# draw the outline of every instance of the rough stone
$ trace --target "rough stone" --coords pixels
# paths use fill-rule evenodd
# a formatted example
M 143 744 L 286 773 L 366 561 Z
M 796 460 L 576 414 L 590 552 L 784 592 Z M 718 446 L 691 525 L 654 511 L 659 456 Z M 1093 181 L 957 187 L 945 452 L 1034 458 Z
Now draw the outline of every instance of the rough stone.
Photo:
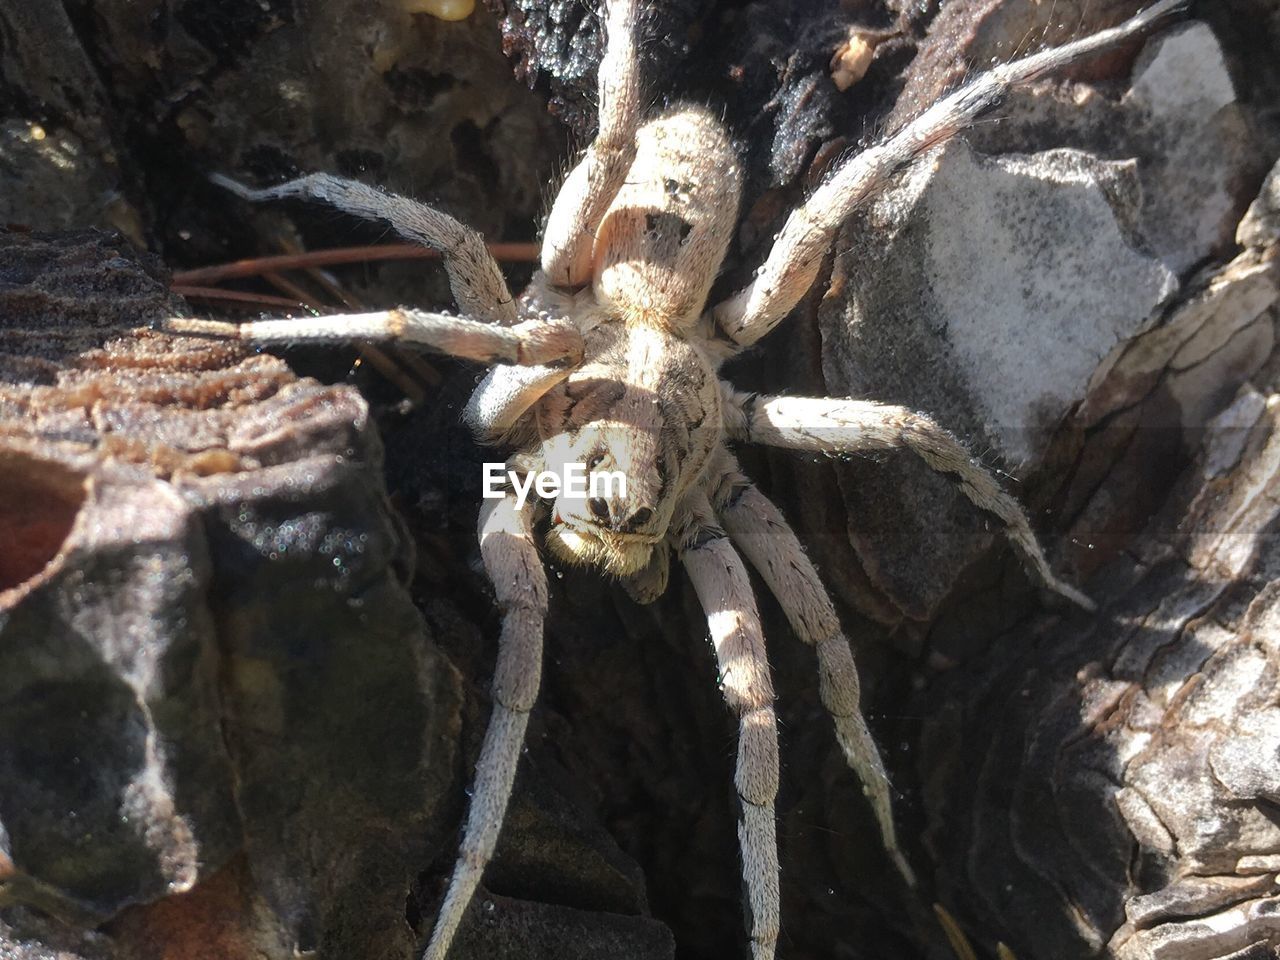
M 380 480 L 381 451 L 357 392 L 295 378 L 280 361 L 221 344 L 163 337 L 144 328 L 177 304 L 120 242 L 89 233 L 61 240 L 0 233 L 0 527 L 10 536 L 0 593 L 0 860 L 6 865 L 0 911 L 15 924 L 14 908 L 25 907 L 92 928 L 121 918 L 128 908 L 204 891 L 171 907 L 167 919 L 105 928 L 117 951 L 182 936 L 221 900 L 207 892 L 241 855 L 239 895 L 251 903 L 232 956 L 287 956 L 313 949 L 365 956 L 406 956 L 415 943 L 402 915 L 437 803 L 452 784 L 453 744 L 428 735 L 458 711 L 457 678 L 425 644 L 425 628 L 404 587 L 410 557 Z
M 1276 237 L 1280 236 L 1280 162 L 1269 173 L 1258 196 L 1250 206 L 1236 233 L 1236 241 L 1240 246 L 1250 248 L 1262 247 L 1275 242 Z
M 1153 311 L 1178 288 L 1174 274 L 1136 249 L 1125 221 L 1133 222 L 1133 206 L 1116 210 L 1136 192 L 1132 165 L 1105 162 L 1074 151 L 1050 151 L 1033 156 L 983 158 L 959 142 L 919 169 L 867 214 L 872 228 L 850 235 L 851 247 L 842 255 L 843 316 L 828 308 L 825 317 L 827 378 L 837 393 L 881 397 L 927 410 L 948 406 L 948 389 L 971 400 L 971 421 L 957 426 L 979 428 L 1007 461 L 1018 465 L 1035 459 L 1058 420 L 1084 391 L 1094 370 L 1116 345 L 1146 326 Z M 921 365 L 935 367 L 936 378 L 918 378 Z M 894 387 L 909 380 L 917 382 L 911 396 Z
M 1240 215 L 1240 186 L 1255 174 L 1252 138 L 1238 106 L 1220 45 L 1207 24 L 1191 22 L 1154 37 L 1136 63 L 1131 87 L 1120 105 L 1134 125 L 1131 138 L 1146 142 L 1149 160 L 1143 181 L 1142 235 L 1146 243 L 1174 272 L 1181 274 L 1229 245 Z
M 1228 243 L 1241 208 L 1239 185 L 1257 165 L 1218 43 L 1205 25 L 1188 23 L 1151 40 L 1137 60 L 1128 93 L 1111 103 L 1089 88 L 1053 83 L 1012 96 L 1005 125 L 975 131 L 914 169 L 845 226 L 830 293 L 820 309 L 823 379 L 827 392 L 899 403 L 931 413 L 983 456 L 1026 477 L 1039 471 L 1065 419 L 1133 339 L 1157 323 L 1182 284 L 1181 274 Z M 851 535 L 861 564 L 898 610 L 911 619 L 927 619 L 954 583 L 954 571 L 970 565 L 989 541 L 954 492 L 922 470 L 893 463 L 842 467 L 842 492 L 850 515 L 862 518 Z M 1260 269 L 1254 298 L 1228 283 L 1224 293 L 1247 302 L 1215 327 L 1227 338 L 1255 319 L 1274 297 L 1270 273 Z M 1217 359 L 1227 367 L 1262 363 L 1272 330 L 1261 324 Z M 1207 366 L 1179 390 L 1185 407 L 1197 396 L 1210 414 L 1229 398 L 1206 391 Z M 930 538 L 930 555 L 923 559 L 903 531 Z M 1188 426 L 1197 428 L 1206 414 L 1188 410 Z M 1080 147 L 1025 151 L 1057 142 Z

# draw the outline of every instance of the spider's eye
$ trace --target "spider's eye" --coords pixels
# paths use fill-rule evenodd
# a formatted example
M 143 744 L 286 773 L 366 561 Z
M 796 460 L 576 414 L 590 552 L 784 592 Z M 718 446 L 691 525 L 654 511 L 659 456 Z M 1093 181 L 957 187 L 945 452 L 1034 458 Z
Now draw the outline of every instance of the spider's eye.
M 663 212 L 646 214 L 646 231 L 655 238 L 674 234 L 678 234 L 678 241 L 681 245 L 688 239 L 693 228 L 688 221 L 674 214 Z
M 593 470 L 603 462 L 604 458 L 604 453 L 598 452 L 591 456 L 587 463 L 587 470 Z

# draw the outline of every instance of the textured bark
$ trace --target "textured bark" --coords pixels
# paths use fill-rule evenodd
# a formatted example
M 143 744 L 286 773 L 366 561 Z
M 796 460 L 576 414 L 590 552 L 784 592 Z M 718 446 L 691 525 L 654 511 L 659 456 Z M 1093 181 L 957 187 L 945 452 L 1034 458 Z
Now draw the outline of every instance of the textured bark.
M 117 923 L 124 950 L 161 956 L 180 922 L 144 904 L 213 884 L 230 869 L 248 880 L 224 920 L 241 954 L 291 943 L 374 956 L 401 954 L 409 945 L 401 913 L 432 811 L 451 782 L 453 745 L 422 733 L 457 723 L 458 680 L 425 642 L 424 626 L 404 587 L 411 554 L 381 486 L 381 449 L 357 391 L 296 378 L 281 361 L 219 344 L 154 335 L 145 326 L 176 307 L 157 272 L 148 272 L 122 242 L 94 234 L 51 238 L 0 234 L 0 323 L 3 520 L 10 561 L 0 599 L 0 834 L 6 871 L 5 899 L 73 924 Z
M 1276 180 L 1234 234 L 1279 146 L 1280 24 L 1265 0 L 1197 6 L 1208 27 L 1176 27 L 1167 47 L 1134 45 L 1023 95 L 850 223 L 819 285 L 788 326 L 728 373 L 757 390 L 862 395 L 923 408 L 1020 479 L 1016 488 L 1063 570 L 1102 603 L 1093 617 L 1047 601 L 949 484 L 903 456 L 846 464 L 744 450 L 744 464 L 792 518 L 834 593 L 858 651 L 872 726 L 886 752 L 919 892 L 898 885 L 818 702 L 815 670 L 773 603 L 761 599 L 782 718 L 783 958 L 952 956 L 930 905 L 942 903 L 985 957 L 1004 941 L 1020 958 L 1259 957 L 1276 953 L 1277 581 Z M 409 956 L 427 931 L 452 860 L 486 708 L 497 621 L 473 545 L 483 459 L 457 420 L 476 371 L 433 359 L 417 407 L 346 350 L 291 350 L 285 361 L 148 330 L 176 301 L 157 262 L 102 234 L 39 235 L 0 233 L 0 600 L 0 949 L 25 957 Z M 598 31 L 580 4 L 495 2 L 458 25 L 406 13 L 402 2 L 0 1 L 0 216 L 38 230 L 113 227 L 178 267 L 381 235 L 302 204 L 251 210 L 206 184 L 212 170 L 262 182 L 313 169 L 348 174 L 439 203 L 492 238 L 527 239 L 570 139 L 590 136 Z M 640 607 L 587 571 L 555 571 L 543 692 L 497 857 L 454 951 L 456 957 L 726 957 L 743 946 L 732 785 L 733 722 L 721 704 L 696 598 L 680 576 L 654 606 Z M 974 63 L 1112 23 L 1142 5 L 1139 0 L 947 3 L 939 14 L 907 1 L 729 5 L 671 1 L 645 14 L 651 91 L 724 104 L 750 170 L 744 221 L 719 290 L 748 277 L 787 211 L 845 148 L 910 114 Z M 343 289 L 368 305 L 448 303 L 439 269 L 414 263 L 342 270 Z M 842 92 L 831 80 L 831 57 L 853 30 L 876 41 L 867 75 Z

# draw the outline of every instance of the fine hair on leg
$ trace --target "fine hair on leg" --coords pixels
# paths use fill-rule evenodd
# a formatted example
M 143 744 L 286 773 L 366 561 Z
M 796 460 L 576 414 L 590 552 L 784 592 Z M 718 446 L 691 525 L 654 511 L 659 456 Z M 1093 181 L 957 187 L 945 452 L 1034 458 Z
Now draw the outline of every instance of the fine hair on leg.
M 778 744 L 772 685 L 761 624 L 746 568 L 715 519 L 706 495 L 696 489 L 684 498 L 672 530 L 673 543 L 706 614 L 724 697 L 739 722 L 739 743 L 735 782 L 741 809 L 739 832 L 753 960 L 772 960 L 780 928 L 780 889 L 774 805 L 779 781 Z
M 386 222 L 402 236 L 440 252 L 458 309 L 468 317 L 503 324 L 513 324 L 517 317 L 517 308 L 499 266 L 479 233 L 452 217 L 424 204 L 353 180 L 323 173 L 310 175 L 268 188 L 253 189 L 222 175 L 211 175 L 211 181 L 251 203 L 293 198 L 322 201 L 345 213 L 361 218 Z
M 641 114 L 641 87 L 636 45 L 637 0 L 611 0 L 606 4 L 604 53 L 598 68 L 598 129 L 594 140 L 564 182 L 551 209 L 544 232 L 541 266 L 549 282 L 560 287 L 579 288 L 592 281 L 595 232 L 625 179 L 636 153 L 636 134 Z
M 1001 519 L 1006 536 L 1048 588 L 1090 611 L 1096 606 L 1085 594 L 1054 575 L 1021 505 L 1000 487 L 994 478 L 955 437 L 926 415 L 898 406 L 866 401 L 820 397 L 788 397 L 745 394 L 723 383 L 726 434 L 731 438 L 778 447 L 825 453 L 907 449 L 919 456 L 933 470 L 953 476 L 963 494 L 977 507 Z
M 532 501 L 519 510 L 511 494 L 485 504 L 479 519 L 480 552 L 503 619 L 492 686 L 493 706 L 477 766 L 461 848 L 423 960 L 443 960 L 495 848 L 513 786 L 530 713 L 536 699 L 540 681 L 544 622 L 548 601 L 546 575 L 532 535 Z
M 402 308 L 360 314 L 339 314 L 235 323 L 184 318 L 167 318 L 161 325 L 170 333 L 231 339 L 262 345 L 366 340 L 426 346 L 444 354 L 485 364 L 542 365 L 546 364 L 573 365 L 582 359 L 583 339 L 576 325 L 566 320 L 528 320 L 508 327 L 445 314 Z
M 833 603 L 809 557 L 779 510 L 741 471 L 733 455 L 721 447 L 709 469 L 707 484 L 713 509 L 735 545 L 758 572 L 777 599 L 798 638 L 814 649 L 817 658 L 820 700 L 834 722 L 837 740 L 851 769 L 859 776 L 878 823 L 886 853 L 909 885 L 915 885 L 915 877 L 898 843 L 893 822 L 890 787 L 882 760 L 861 713 L 859 679 L 848 640 L 842 630 Z
M 811 286 L 835 233 L 861 203 L 881 192 L 892 177 L 928 151 L 954 137 L 987 110 L 998 104 L 1012 87 L 1027 84 L 1084 57 L 1114 45 L 1145 30 L 1163 18 L 1183 9 L 1190 0 L 1161 0 L 1134 17 L 1113 28 L 996 67 L 978 75 L 936 103 L 884 141 L 858 153 L 840 165 L 787 220 L 752 283 L 713 308 L 712 314 L 720 330 L 736 343 L 746 346 L 759 340 L 787 316 Z

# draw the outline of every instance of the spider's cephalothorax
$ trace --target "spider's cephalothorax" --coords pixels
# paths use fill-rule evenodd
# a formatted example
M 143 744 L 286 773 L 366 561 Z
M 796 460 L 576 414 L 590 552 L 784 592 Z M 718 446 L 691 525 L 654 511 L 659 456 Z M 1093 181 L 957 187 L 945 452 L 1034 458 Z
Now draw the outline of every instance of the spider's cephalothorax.
M 585 363 L 544 395 L 535 409 L 543 468 L 563 477 L 567 464 L 582 464 L 591 471 L 618 472 L 628 481 L 596 496 L 573 497 L 563 493 L 554 501 L 548 543 L 553 554 L 571 563 L 598 564 L 604 571 L 620 576 L 632 576 L 647 566 L 656 547 L 665 542 L 677 503 L 701 476 L 722 436 L 721 395 L 713 364 L 699 347 L 662 328 L 640 321 L 599 326 L 585 334 Z
M 908 448 L 935 469 L 953 475 L 968 499 L 1003 522 L 1009 539 L 1048 587 L 1088 607 L 1088 599 L 1053 576 L 1022 510 L 952 436 L 923 414 L 866 400 L 747 395 L 718 378 L 720 364 L 769 333 L 805 295 L 840 224 L 903 167 L 950 137 L 1017 85 L 1140 32 L 1183 5 L 1184 0 L 1162 0 L 1121 26 L 994 68 L 941 100 L 889 138 L 843 162 L 788 220 L 751 283 L 721 304 L 706 304 L 736 223 L 741 177 L 722 125 L 705 109 L 683 106 L 644 119 L 634 38 L 637 0 L 614 0 L 607 13 L 608 44 L 599 70 L 599 133 L 556 196 L 544 234 L 540 268 L 518 305 L 478 234 L 432 208 L 333 176 L 315 175 L 256 192 L 217 178 L 248 200 L 301 196 L 324 200 L 348 212 L 381 220 L 441 252 L 462 317 L 412 310 L 242 324 L 173 319 L 170 329 L 263 342 L 361 338 L 405 340 L 492 365 L 467 406 L 466 418 L 481 440 L 512 445 L 516 471 L 561 471 L 570 463 L 626 476 L 626 488 L 590 496 L 558 495 L 548 507 L 547 549 L 558 558 L 617 575 L 637 599 L 650 600 L 664 589 L 672 554 L 682 563 L 706 612 L 725 699 L 740 721 L 735 783 L 741 802 L 740 839 L 752 955 L 757 960 L 773 958 L 780 925 L 778 864 L 773 804 L 778 782 L 778 742 L 764 638 L 744 560 L 755 567 L 785 612 L 796 635 L 815 650 L 820 693 L 846 758 L 863 783 L 891 858 L 909 881 L 912 875 L 896 841 L 884 768 L 859 710 L 859 687 L 850 647 L 815 569 L 777 508 L 740 472 L 728 444 L 742 441 L 827 453 Z M 493 683 L 494 710 L 481 752 L 461 850 L 427 948 L 426 960 L 443 960 L 497 842 L 540 677 L 547 583 L 534 530 L 539 502 L 508 495 L 481 509 L 480 551 L 504 619 Z

